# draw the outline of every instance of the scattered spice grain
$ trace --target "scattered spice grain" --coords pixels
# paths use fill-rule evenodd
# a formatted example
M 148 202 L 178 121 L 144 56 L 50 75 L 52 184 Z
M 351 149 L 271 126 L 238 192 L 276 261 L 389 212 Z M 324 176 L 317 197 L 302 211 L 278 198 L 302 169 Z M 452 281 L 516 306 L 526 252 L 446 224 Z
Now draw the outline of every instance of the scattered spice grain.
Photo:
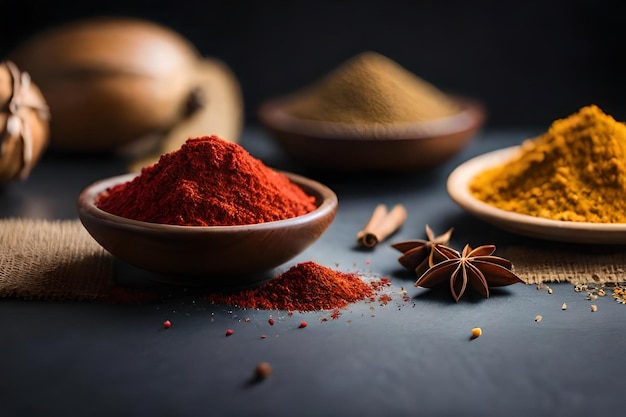
M 591 311 L 593 312 L 597 312 L 598 310 L 598 306 L 596 304 L 592 304 L 591 307 Z
M 534 320 L 536 322 L 540 322 L 542 321 L 542 317 L 541 315 L 537 315 Z
M 567 304 L 565 303 L 563 303 L 561 307 L 562 310 L 566 310 L 567 308 Z
M 308 326 L 306 325 L 308 325 L 306 321 L 301 321 L 298 327 L 300 328 L 304 328 Z
M 166 320 L 163 322 L 163 326 L 165 329 L 169 329 L 170 328 L 172 323 L 171 322 L 170 320 Z
M 260 362 L 255 368 L 254 377 L 259 380 L 265 379 L 271 375 L 272 371 L 271 365 L 267 362 Z
M 475 339 L 481 336 L 482 334 L 482 330 L 480 327 L 476 327 L 471 329 L 471 338 L 474 339 Z
M 241 146 L 214 135 L 188 139 L 178 150 L 162 155 L 157 163 L 142 169 L 140 174 L 130 181 L 112 187 L 98 196 L 95 203 L 100 209 L 119 216 L 141 221 L 184 226 L 223 226 L 255 224 L 286 219 L 303 215 L 315 209 L 315 198 L 307 194 L 285 175 L 270 168 L 252 156 Z
M 626 304 L 626 287 L 624 287 L 624 284 L 619 284 L 614 288 L 613 293 L 613 297 L 618 303 L 622 304 Z
M 389 303 L 392 299 L 390 295 L 386 294 L 383 294 L 379 296 L 378 301 L 379 301 L 381 305 L 385 305 Z
M 536 138 L 526 140 L 521 146 L 518 154 L 510 160 L 481 172 L 470 181 L 470 191 L 476 198 L 500 209 L 548 219 L 578 222 L 611 223 L 626 223 L 626 200 L 622 197 L 626 192 L 626 125 L 605 114 L 595 105 L 589 105 L 566 118 L 554 121 L 547 132 Z
M 271 316 L 268 320 L 269 325 L 273 326 L 274 324 L 274 320 Z
M 227 329 L 225 333 L 226 336 L 230 336 L 234 334 L 234 330 L 230 329 Z

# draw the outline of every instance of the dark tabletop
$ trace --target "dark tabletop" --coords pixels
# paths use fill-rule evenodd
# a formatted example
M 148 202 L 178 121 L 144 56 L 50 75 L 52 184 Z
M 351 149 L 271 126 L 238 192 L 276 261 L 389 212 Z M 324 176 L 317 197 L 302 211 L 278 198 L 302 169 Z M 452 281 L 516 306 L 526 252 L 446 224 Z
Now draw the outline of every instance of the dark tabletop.
M 464 213 L 447 195 L 444 182 L 453 168 L 474 155 L 518 143 L 536 131 L 482 131 L 465 150 L 445 164 L 431 171 L 397 175 L 342 175 L 320 172 L 291 163 L 263 130 L 252 127 L 245 130 L 241 144 L 270 166 L 300 173 L 328 184 L 339 196 L 339 209 L 334 223 L 318 241 L 282 269 L 307 259 L 341 270 L 366 272 L 391 277 L 393 295 L 391 303 L 357 303 L 346 308 L 337 319 L 328 319 L 328 312 L 295 313 L 243 310 L 209 304 L 193 292 L 183 292 L 156 304 L 116 305 L 104 303 L 0 300 L 0 416 L 56 415 L 101 416 L 234 416 L 238 415 L 315 416 L 453 416 L 589 416 L 622 414 L 625 367 L 626 308 L 608 296 L 597 300 L 598 312 L 590 312 L 591 302 L 570 283 L 552 284 L 553 294 L 522 283 L 493 291 L 489 300 L 467 294 L 456 304 L 448 294 L 413 287 L 415 277 L 401 268 L 390 242 L 423 237 L 426 223 L 439 233 L 455 227 L 452 244 L 535 244 L 532 239 L 513 236 Z M 0 216 L 58 219 L 77 219 L 75 200 L 80 190 L 93 181 L 124 172 L 126 161 L 113 157 L 79 158 L 47 154 L 26 182 L 10 185 L 0 195 Z M 406 205 L 409 217 L 400 232 L 373 250 L 358 249 L 354 238 L 378 203 Z M 263 360 L 270 363 L 274 372 L 260 384 L 250 382 L 255 366 Z M 470 341 L 472 327 L 482 327 L 483 336 Z M 411 299 L 407 302 L 397 295 L 403 287 Z M 167 331 L 162 324 L 167 319 L 173 323 Z M 307 328 L 297 328 L 302 320 L 309 322 Z M 234 335 L 225 337 L 225 329 L 234 329 Z M 268 322 L 270 315 L 276 320 L 272 327 Z

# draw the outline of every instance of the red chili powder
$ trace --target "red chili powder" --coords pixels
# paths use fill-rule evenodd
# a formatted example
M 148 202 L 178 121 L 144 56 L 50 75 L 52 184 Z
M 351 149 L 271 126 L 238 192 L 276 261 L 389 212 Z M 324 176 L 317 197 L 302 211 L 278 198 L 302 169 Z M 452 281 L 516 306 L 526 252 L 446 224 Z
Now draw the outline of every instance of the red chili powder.
M 217 293 L 208 295 L 207 299 L 213 303 L 234 305 L 243 308 L 264 309 L 269 310 L 304 311 L 333 310 L 343 308 L 351 303 L 373 297 L 376 291 L 389 284 L 389 278 L 382 278 L 371 283 L 365 282 L 358 275 L 334 270 L 311 261 L 297 264 L 268 282 L 256 288 L 249 289 L 233 294 L 221 294 Z
M 247 225 L 286 219 L 303 215 L 315 209 L 315 198 L 307 194 L 283 174 L 273 170 L 251 155 L 241 146 L 216 136 L 189 138 L 178 150 L 162 155 L 157 163 L 142 169 L 141 173 L 131 181 L 111 187 L 97 198 L 96 204 L 100 209 L 122 217 L 148 222 L 186 226 Z

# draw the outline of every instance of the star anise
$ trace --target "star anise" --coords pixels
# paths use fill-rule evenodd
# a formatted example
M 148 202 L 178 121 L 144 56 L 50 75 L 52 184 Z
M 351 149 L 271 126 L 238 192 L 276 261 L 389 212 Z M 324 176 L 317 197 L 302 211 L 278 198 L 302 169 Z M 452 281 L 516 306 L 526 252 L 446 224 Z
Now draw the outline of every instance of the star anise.
M 441 252 L 441 246 L 432 249 L 448 259 L 436 264 L 421 275 L 415 283 L 416 287 L 432 288 L 448 281 L 454 299 L 458 302 L 465 292 L 467 286 L 480 293 L 486 298 L 489 298 L 489 286 L 504 286 L 524 282 L 512 270 L 512 263 L 507 259 L 493 255 L 495 249 L 495 245 L 484 245 L 473 249 L 467 244 L 461 253 L 451 248 Z
M 453 250 L 446 246 L 450 239 L 453 229 L 452 227 L 445 233 L 435 237 L 431 228 L 426 224 L 426 232 L 427 240 L 420 239 L 398 242 L 390 246 L 404 254 L 398 258 L 398 262 L 404 267 L 415 271 L 417 276 L 420 276 L 435 264 L 449 258 L 438 251 L 433 250 L 434 247 L 440 247 L 440 252 L 446 252 L 448 249 Z

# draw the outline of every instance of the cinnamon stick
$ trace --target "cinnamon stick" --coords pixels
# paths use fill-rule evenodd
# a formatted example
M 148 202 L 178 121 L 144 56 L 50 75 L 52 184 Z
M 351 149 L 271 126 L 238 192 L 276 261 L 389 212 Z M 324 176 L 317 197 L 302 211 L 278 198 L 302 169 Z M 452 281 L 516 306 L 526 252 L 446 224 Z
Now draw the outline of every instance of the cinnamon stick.
M 357 242 L 362 245 L 369 248 L 376 246 L 378 243 L 383 241 L 399 229 L 406 219 L 406 211 L 403 205 L 399 204 L 395 205 L 390 212 L 384 204 L 378 204 L 372 214 L 372 215 L 363 229 L 357 233 Z

